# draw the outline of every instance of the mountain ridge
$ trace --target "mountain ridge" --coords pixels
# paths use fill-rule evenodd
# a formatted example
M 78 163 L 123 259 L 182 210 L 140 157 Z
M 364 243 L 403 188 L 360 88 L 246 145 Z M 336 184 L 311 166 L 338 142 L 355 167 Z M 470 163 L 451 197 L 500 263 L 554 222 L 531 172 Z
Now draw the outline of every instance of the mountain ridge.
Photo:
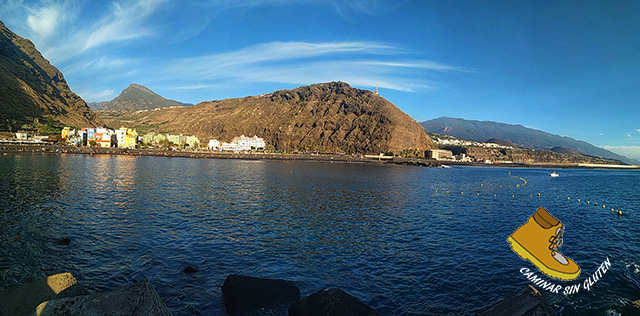
M 488 121 L 467 120 L 461 118 L 441 117 L 419 123 L 424 127 L 426 132 L 439 133 L 472 140 L 481 141 L 492 138 L 496 138 L 511 142 L 522 148 L 540 150 L 550 150 L 555 147 L 570 149 L 583 155 L 587 156 L 617 160 L 627 164 L 640 164 L 640 162 L 629 158 L 595 146 L 584 141 L 574 139 L 570 137 L 557 135 L 543 131 L 525 127 L 519 124 L 510 124 Z
M 304 86 L 288 90 L 280 90 L 258 96 L 202 102 L 192 107 L 170 108 L 136 114 L 125 119 L 132 124 L 145 127 L 154 126 L 150 131 L 169 131 L 178 133 L 193 134 L 203 139 L 214 138 L 227 141 L 236 136 L 245 135 L 258 135 L 277 149 L 287 151 L 364 153 L 379 153 L 391 151 L 397 153 L 410 148 L 424 150 L 435 147 L 418 122 L 413 119 L 390 102 L 373 92 L 354 88 L 343 82 L 332 82 Z M 119 122 L 112 122 L 113 126 Z
M 30 124 L 37 120 L 45 121 L 50 118 L 59 124 L 78 126 L 97 126 L 101 124 L 83 99 L 71 91 L 61 72 L 46 59 L 42 55 L 31 41 L 21 37 L 11 31 L 0 20 L 0 129 L 10 130 L 19 128 L 24 124 Z

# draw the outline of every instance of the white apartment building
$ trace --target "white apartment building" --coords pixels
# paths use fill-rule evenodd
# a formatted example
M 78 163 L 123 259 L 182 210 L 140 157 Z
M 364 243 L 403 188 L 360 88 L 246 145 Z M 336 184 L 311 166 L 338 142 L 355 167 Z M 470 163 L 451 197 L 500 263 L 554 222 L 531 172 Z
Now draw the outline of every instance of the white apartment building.
M 208 145 L 208 149 L 211 150 L 216 150 L 221 147 L 221 142 L 216 139 L 210 139 Z
M 247 137 L 242 135 L 238 137 L 235 137 L 232 141 L 232 143 L 237 144 L 237 151 L 248 151 L 254 149 L 262 148 L 263 149 L 265 148 L 266 144 L 263 138 L 260 138 L 254 135 L 253 137 Z

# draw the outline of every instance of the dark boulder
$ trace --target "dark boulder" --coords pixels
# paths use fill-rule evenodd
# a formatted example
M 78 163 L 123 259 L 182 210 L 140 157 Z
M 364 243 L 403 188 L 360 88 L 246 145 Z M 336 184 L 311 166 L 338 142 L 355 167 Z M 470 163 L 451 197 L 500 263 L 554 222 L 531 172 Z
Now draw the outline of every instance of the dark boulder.
M 149 315 L 168 316 L 173 315 L 164 303 L 148 280 L 145 278 L 134 284 L 109 291 L 81 296 L 70 297 L 48 301 L 41 304 L 36 308 L 36 315 L 43 316 L 63 315 L 68 316 L 88 316 L 111 315 L 120 315 L 145 316 Z
M 12 289 L 0 291 L 0 315 L 29 315 L 35 310 L 37 306 L 43 302 L 54 299 L 84 295 L 89 293 L 81 286 L 78 283 L 71 273 L 66 272 L 45 277 L 41 279 L 28 283 L 24 284 Z
M 623 308 L 621 314 L 623 316 L 640 316 L 640 299 L 636 301 L 628 302 Z
M 527 316 L 531 315 L 540 316 L 546 316 L 557 315 L 548 302 L 540 292 L 532 286 L 529 285 L 522 288 L 522 289 L 492 306 L 491 308 L 478 316 L 498 316 L 502 315 L 517 316 Z
M 226 279 L 222 288 L 226 310 L 229 315 L 254 315 L 258 311 L 265 308 L 269 308 L 293 302 L 300 299 L 300 291 L 293 281 L 274 279 L 268 279 L 230 274 Z
M 316 316 L 349 315 L 354 316 L 375 315 L 379 315 L 374 309 L 339 288 L 323 289 L 293 304 L 289 309 L 289 316 Z

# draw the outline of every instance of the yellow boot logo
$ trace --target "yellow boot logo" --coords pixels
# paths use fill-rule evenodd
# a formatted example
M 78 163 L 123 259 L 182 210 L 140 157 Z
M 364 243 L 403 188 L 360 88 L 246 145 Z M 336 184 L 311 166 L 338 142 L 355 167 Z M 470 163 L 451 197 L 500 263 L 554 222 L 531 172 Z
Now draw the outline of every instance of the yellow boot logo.
M 561 222 L 546 211 L 544 207 L 540 207 L 528 220 L 525 224 L 520 227 L 509 236 L 507 240 L 510 244 L 513 251 L 523 259 L 529 261 L 537 267 L 541 272 L 550 277 L 562 280 L 571 280 L 575 279 L 579 276 L 581 271 L 579 266 L 571 259 L 560 253 L 559 248 L 562 247 L 564 227 Z

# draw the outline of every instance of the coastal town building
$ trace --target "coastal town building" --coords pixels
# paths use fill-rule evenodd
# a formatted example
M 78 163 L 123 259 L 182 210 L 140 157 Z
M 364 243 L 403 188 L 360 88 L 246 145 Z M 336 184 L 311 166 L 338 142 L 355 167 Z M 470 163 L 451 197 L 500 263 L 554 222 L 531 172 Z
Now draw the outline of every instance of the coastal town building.
M 85 146 L 87 141 L 86 132 L 87 131 L 71 129 L 66 133 L 66 137 L 63 137 L 63 141 L 64 139 L 68 145 L 77 146 Z
M 146 145 L 157 146 L 161 145 L 165 142 L 168 142 L 176 146 L 183 147 L 188 147 L 193 149 L 200 147 L 200 141 L 198 137 L 192 135 L 174 134 L 164 134 L 152 132 L 146 134 L 142 136 L 142 140 Z
M 221 146 L 221 142 L 216 139 L 210 139 L 207 147 L 208 149 L 213 151 L 218 150 Z
M 19 140 L 27 140 L 28 138 L 28 132 L 24 130 L 23 130 L 16 132 L 16 139 Z
M 73 146 L 94 146 L 104 148 L 110 148 L 114 147 L 125 148 L 136 148 L 138 141 L 138 135 L 135 129 L 131 129 L 124 127 L 117 130 L 114 130 L 102 127 L 94 128 L 83 128 L 79 130 L 73 129 L 70 127 L 64 127 L 60 134 L 63 142 Z
M 127 132 L 125 136 L 125 140 L 124 147 L 127 148 L 135 148 L 137 144 L 138 139 L 138 135 L 136 131 L 137 130 L 127 129 Z
M 221 151 L 235 151 L 233 152 L 239 151 L 236 143 L 230 143 L 222 142 L 220 148 Z
M 453 153 L 449 150 L 437 149 L 433 149 L 428 151 L 428 158 L 430 158 L 438 160 L 451 160 L 453 157 Z
M 198 138 L 194 136 L 190 135 L 191 136 L 186 136 L 185 143 L 192 149 L 197 148 L 200 146 L 200 142 Z
M 252 137 L 246 137 L 245 135 L 241 135 L 241 136 L 233 138 L 232 143 L 236 144 L 237 151 L 246 151 L 259 149 L 263 149 L 267 146 L 263 138 L 260 138 L 255 135 Z
M 496 148 L 507 149 L 511 149 L 514 147 L 502 145 L 494 143 L 472 141 L 459 139 L 451 137 L 452 138 L 447 138 L 447 136 L 443 137 L 438 137 L 434 139 L 435 143 L 446 146 L 447 145 L 469 147 L 467 146 L 472 146 L 486 148 Z
M 178 146 L 185 143 L 186 139 L 186 136 L 181 135 L 183 134 L 178 135 L 168 134 L 167 137 L 166 137 L 169 142 L 174 144 Z
M 69 127 L 64 127 L 61 132 L 61 138 L 63 139 L 67 139 L 69 135 L 69 133 L 72 129 Z

